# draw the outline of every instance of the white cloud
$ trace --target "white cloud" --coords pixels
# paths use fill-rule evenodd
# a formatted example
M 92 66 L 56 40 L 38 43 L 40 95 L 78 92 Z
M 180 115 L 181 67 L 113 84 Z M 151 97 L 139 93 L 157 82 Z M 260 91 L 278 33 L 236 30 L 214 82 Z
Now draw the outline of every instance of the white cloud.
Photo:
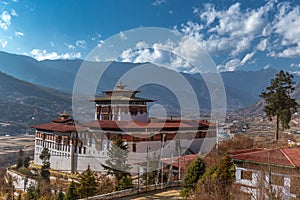
M 121 31 L 119 34 L 120 39 L 125 40 L 127 39 L 127 37 L 124 32 Z
M 300 68 L 300 63 L 296 64 L 297 63 L 293 63 L 289 66 L 292 67 Z
M 6 48 L 6 47 L 8 43 L 8 41 L 4 40 L 0 40 L 0 45 L 1 43 L 2 48 Z
M 300 71 L 289 71 L 289 73 L 299 76 L 300 76 Z
M 255 52 L 248 53 L 245 55 L 240 64 L 243 65 L 245 65 L 251 58 L 252 60 L 252 58 L 255 54 L 257 52 L 253 51 Z
M 192 62 L 195 66 L 199 67 L 203 67 L 203 71 L 207 70 L 205 68 L 208 62 L 212 60 L 208 60 L 206 52 L 203 49 L 200 44 L 195 41 L 193 37 L 185 36 L 178 44 L 174 44 L 170 42 L 166 42 L 165 44 L 159 43 L 155 43 L 151 45 L 148 44 L 144 41 L 137 43 L 134 49 L 128 49 L 123 51 L 118 61 L 125 62 L 142 63 L 146 62 L 150 62 L 154 64 L 164 66 L 171 69 L 184 72 L 191 73 L 195 73 L 195 67 L 192 67 L 190 62 Z M 177 55 L 183 56 L 181 57 Z
M 257 45 L 256 49 L 260 51 L 265 51 L 267 47 L 268 41 L 268 39 L 263 39 L 263 41 L 262 39 L 258 45 Z
M 97 33 L 96 34 L 96 35 L 90 39 L 93 41 L 100 39 L 102 36 L 101 34 Z
M 291 44 L 299 43 L 300 41 L 300 36 L 299 38 L 300 32 L 300 10 L 299 6 L 293 7 L 293 8 L 288 4 L 284 4 L 280 6 L 280 11 L 276 16 L 276 20 L 274 26 L 275 32 L 279 34 L 287 41 Z
M 263 69 L 269 69 L 270 68 L 270 64 L 268 64 L 264 66 Z
M 273 28 L 274 32 L 278 34 L 280 36 L 281 42 L 281 50 L 280 52 L 273 55 L 271 56 L 285 57 L 289 58 L 290 57 L 295 57 L 300 56 L 300 36 L 299 38 L 300 32 L 300 7 L 296 6 L 292 7 L 289 3 L 283 3 L 278 5 L 280 11 L 276 14 L 275 19 L 273 23 Z
M 48 52 L 45 50 L 38 49 L 34 49 L 26 55 L 29 55 L 33 57 L 37 60 L 39 61 L 44 60 L 48 60 L 65 59 L 74 59 L 81 58 L 81 54 L 80 52 L 74 53 L 64 53 L 60 54 L 56 52 Z
M 71 44 L 65 43 L 65 46 L 67 46 L 67 48 L 72 50 L 76 48 L 75 46 Z
M 248 53 L 244 56 L 242 60 L 238 59 L 239 58 L 234 58 L 225 63 L 225 65 L 223 64 L 218 65 L 217 68 L 220 71 L 234 71 L 243 66 L 250 60 L 252 59 L 256 52 L 254 51 L 250 53 Z
M 3 11 L 3 13 L 1 15 L 1 20 L 7 24 L 10 24 L 11 22 L 11 16 L 7 11 Z
M 151 4 L 154 6 L 159 6 L 166 2 L 166 0 L 156 0 Z
M 288 58 L 292 57 L 296 57 L 300 56 L 300 43 L 298 43 L 297 46 L 293 47 L 290 47 L 277 54 L 275 54 L 279 57 L 284 57 Z
M 240 68 L 241 63 L 240 59 L 234 58 L 236 59 L 233 59 L 229 61 L 224 65 L 218 65 L 217 68 L 219 71 L 235 71 L 239 66 Z
M 75 44 L 77 47 L 86 48 L 86 44 L 85 40 L 77 40 L 75 43 Z
M 11 9 L 11 12 L 10 12 L 12 16 L 18 16 L 18 15 L 14 9 Z
M 0 27 L 5 30 L 7 30 L 11 23 L 11 16 L 7 11 L 3 11 L 1 15 L 0 16 L 0 20 L 1 18 L 0 23 Z
M 204 46 L 211 52 L 223 50 L 231 50 L 231 55 L 235 56 L 241 53 L 250 47 L 252 42 L 258 35 L 262 34 L 263 29 L 267 23 L 266 16 L 265 16 L 270 8 L 268 4 L 265 5 L 256 9 L 243 11 L 241 9 L 241 3 L 235 3 L 226 10 L 217 11 L 212 4 L 204 4 L 204 11 L 194 10 L 194 12 L 198 13 L 201 20 L 206 23 L 207 30 L 210 34 L 210 37 L 203 41 Z M 214 25 L 211 24 L 214 22 Z
M 97 43 L 97 47 L 100 47 L 104 44 L 104 40 L 100 40 L 98 44 Z
M 19 31 L 16 31 L 15 34 L 15 36 L 24 36 L 24 33 Z

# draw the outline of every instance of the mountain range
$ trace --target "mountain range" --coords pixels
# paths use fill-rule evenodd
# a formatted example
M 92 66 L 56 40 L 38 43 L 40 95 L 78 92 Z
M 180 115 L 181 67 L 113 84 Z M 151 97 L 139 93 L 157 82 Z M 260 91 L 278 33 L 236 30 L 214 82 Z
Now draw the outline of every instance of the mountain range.
M 21 110 L 26 117 L 20 121 L 27 121 L 23 124 L 27 125 L 32 117 L 39 118 L 39 122 L 47 120 L 63 110 L 70 110 L 71 100 L 71 95 L 76 75 L 84 60 L 50 60 L 38 61 L 28 56 L 11 54 L 6 52 L 0 52 L 0 67 L 1 97 L 0 120 L 4 121 L 21 120 L 14 116 L 19 116 Z M 227 110 L 237 110 L 256 103 L 259 99 L 259 95 L 278 71 L 273 68 L 269 68 L 256 71 L 242 71 L 222 72 L 221 75 L 225 86 L 227 103 Z M 179 105 L 175 95 L 166 87 L 155 84 L 146 84 L 140 88 L 142 97 L 153 99 L 167 108 L 169 113 L 176 113 L 179 109 Z M 135 68 L 138 64 L 113 62 L 101 78 L 98 85 L 97 94 L 104 90 L 112 89 L 119 79 L 127 72 Z M 202 111 L 209 111 L 210 107 L 210 96 L 205 82 L 200 74 L 191 74 L 181 73 L 191 85 L 197 96 Z M 88 64 L 94 67 L 103 68 L 107 64 L 102 62 L 89 62 Z M 209 80 L 215 79 L 215 74 L 206 74 Z M 295 75 L 295 81 L 299 81 L 300 77 Z M 24 113 L 24 109 L 28 110 L 28 114 Z M 85 81 L 90 81 L 88 76 Z M 188 91 L 184 91 L 188 97 Z M 164 69 L 173 73 L 172 70 Z M 180 85 L 176 85 L 180 90 Z M 37 113 L 42 113 L 39 117 Z

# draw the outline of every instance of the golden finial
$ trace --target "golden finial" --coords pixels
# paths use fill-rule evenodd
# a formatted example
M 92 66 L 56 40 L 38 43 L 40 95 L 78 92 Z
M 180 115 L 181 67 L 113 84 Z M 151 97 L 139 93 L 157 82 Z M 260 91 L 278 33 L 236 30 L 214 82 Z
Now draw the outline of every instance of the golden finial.
M 65 109 L 64 112 L 60 114 L 61 117 L 65 119 L 69 117 L 69 115 Z
M 127 85 L 123 85 L 121 80 L 120 83 L 116 85 L 117 90 L 124 90 Z

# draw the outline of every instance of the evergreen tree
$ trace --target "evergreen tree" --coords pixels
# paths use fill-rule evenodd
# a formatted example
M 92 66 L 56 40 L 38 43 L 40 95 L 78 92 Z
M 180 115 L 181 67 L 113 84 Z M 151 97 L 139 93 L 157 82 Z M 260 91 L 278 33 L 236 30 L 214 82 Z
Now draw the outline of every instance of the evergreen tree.
M 80 173 L 79 180 L 79 185 L 78 192 L 80 196 L 80 197 L 84 198 L 86 197 L 93 196 L 96 194 L 97 186 L 98 186 L 94 172 L 91 170 L 89 164 L 88 167 L 81 175 Z
M 18 153 L 18 158 L 16 168 L 18 169 L 23 166 L 23 159 L 24 153 L 22 149 L 20 149 Z
M 205 172 L 205 168 L 206 168 L 205 164 L 203 160 L 199 155 L 191 164 L 188 168 L 187 173 L 185 176 L 183 183 L 183 190 L 180 191 L 180 196 L 187 197 L 192 193 L 192 190 L 194 190 L 197 183 L 199 179 Z
M 230 187 L 233 183 L 235 179 L 235 167 L 233 162 L 231 158 L 227 155 L 225 155 L 222 160 L 218 168 L 216 173 L 218 182 L 219 190 L 221 197 L 225 199 L 229 199 L 229 189 Z
M 118 137 L 112 144 L 108 150 L 107 155 L 108 153 L 108 160 L 105 161 L 105 166 L 103 163 L 102 166 L 103 168 L 108 171 L 108 174 L 112 174 L 115 178 L 116 190 L 120 190 L 119 189 L 120 180 L 125 176 L 125 177 L 131 175 L 127 171 L 131 168 L 130 164 L 127 164 L 128 150 L 128 145 L 124 143 L 120 137 Z
M 50 154 L 48 148 L 44 148 L 39 157 L 42 161 L 43 164 L 41 168 L 41 175 L 46 182 L 49 182 L 50 180 L 50 170 L 49 172 L 50 166 Z
M 26 157 L 25 157 L 23 165 L 26 169 L 27 168 L 30 166 L 30 157 L 28 156 Z
M 143 168 L 145 173 L 142 176 L 142 180 L 147 184 L 155 184 L 155 183 L 160 181 L 161 175 L 161 171 L 159 168 L 159 155 L 156 155 L 156 152 L 154 152 L 152 157 L 151 157 L 148 155 L 147 154 L 146 160 L 142 165 Z
M 271 85 L 266 88 L 266 91 L 262 92 L 260 96 L 264 99 L 266 104 L 264 108 L 264 111 L 269 119 L 272 120 L 272 117 L 276 116 L 276 130 L 275 134 L 276 142 L 279 138 L 279 123 L 281 123 L 282 127 L 285 129 L 289 128 L 289 123 L 293 114 L 297 111 L 298 105 L 295 99 L 291 98 L 291 94 L 295 89 L 295 83 L 293 80 L 293 75 L 288 73 L 281 70 L 276 76 L 275 78 L 271 80 Z
M 130 176 L 126 175 L 128 176 L 124 176 L 120 179 L 119 186 L 119 190 L 123 190 L 131 188 L 133 188 L 132 180 Z
M 64 195 L 64 200 L 76 200 L 78 199 L 78 195 L 76 190 L 76 186 L 74 182 L 75 181 L 72 181 L 69 186 L 67 190 L 65 197 Z
M 60 189 L 58 194 L 56 200 L 64 200 L 64 192 L 63 194 L 62 189 Z
M 26 199 L 27 200 L 37 200 L 40 196 L 39 184 L 38 187 L 33 186 L 35 185 L 31 185 L 27 188 Z

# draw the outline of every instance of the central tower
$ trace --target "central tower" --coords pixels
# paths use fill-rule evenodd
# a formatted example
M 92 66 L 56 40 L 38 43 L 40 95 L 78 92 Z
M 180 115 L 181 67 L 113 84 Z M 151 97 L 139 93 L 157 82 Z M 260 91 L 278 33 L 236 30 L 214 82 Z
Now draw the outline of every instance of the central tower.
M 147 102 L 153 102 L 153 100 L 137 97 L 135 95 L 141 91 L 125 89 L 126 85 L 123 85 L 121 81 L 116 87 L 116 90 L 102 91 L 105 95 L 102 97 L 97 97 L 91 101 L 95 102 L 96 107 L 95 112 L 95 120 L 110 120 L 121 121 L 132 120 L 136 121 L 147 122 L 148 117 L 147 108 Z

